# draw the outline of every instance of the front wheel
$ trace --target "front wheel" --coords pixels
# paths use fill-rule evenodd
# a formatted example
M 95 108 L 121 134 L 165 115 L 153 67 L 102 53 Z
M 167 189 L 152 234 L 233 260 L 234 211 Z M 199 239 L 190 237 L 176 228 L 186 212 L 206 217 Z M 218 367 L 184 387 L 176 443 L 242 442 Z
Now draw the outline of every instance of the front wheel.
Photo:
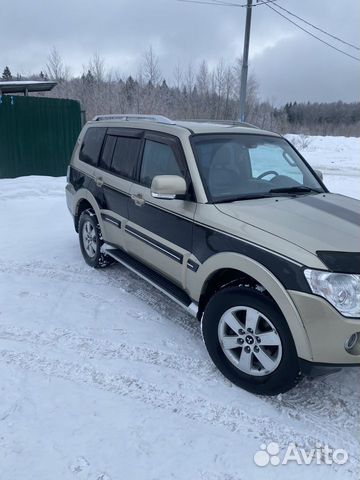
M 295 345 L 289 328 L 285 319 L 280 310 L 272 299 L 259 292 L 239 287 L 220 290 L 207 304 L 202 321 L 202 331 L 205 344 L 209 354 L 215 364 L 227 379 L 235 384 L 253 393 L 265 395 L 274 395 L 287 391 L 296 385 L 301 377 Z
M 100 225 L 98 223 L 97 217 L 92 209 L 87 209 L 81 213 L 79 221 L 79 239 L 81 251 L 85 261 L 89 265 L 94 268 L 103 268 L 115 262 L 113 259 L 104 253 L 102 251 L 103 242 Z

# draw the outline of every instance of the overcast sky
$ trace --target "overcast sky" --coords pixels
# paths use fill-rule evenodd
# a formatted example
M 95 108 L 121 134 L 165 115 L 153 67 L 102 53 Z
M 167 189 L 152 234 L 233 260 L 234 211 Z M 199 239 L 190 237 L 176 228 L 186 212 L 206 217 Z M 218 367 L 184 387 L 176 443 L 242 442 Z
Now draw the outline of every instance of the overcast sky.
M 174 0 L 64 0 L 60 2 L 13 0 L 1 5 L 0 52 L 0 69 L 8 64 L 13 74 L 37 72 L 45 68 L 47 56 L 52 46 L 57 48 L 73 74 L 80 74 L 94 51 L 104 58 L 106 67 L 119 71 L 124 75 L 136 74 L 143 51 L 151 44 L 159 57 L 163 74 L 171 84 L 175 65 L 179 63 L 185 65 L 191 62 L 195 65 L 204 59 L 213 65 L 221 58 L 229 62 L 242 55 L 246 9 L 184 3 Z M 258 80 L 262 97 L 278 104 L 288 101 L 359 101 L 360 63 L 332 50 L 298 29 L 262 4 L 254 8 L 251 37 L 250 60 L 250 70 Z M 355 45 L 359 44 L 360 9 L 358 0 L 278 0 L 279 5 Z M 331 43 L 358 57 L 360 52 L 346 47 L 332 39 L 322 37 Z M 242 4 L 243 0 L 231 0 Z

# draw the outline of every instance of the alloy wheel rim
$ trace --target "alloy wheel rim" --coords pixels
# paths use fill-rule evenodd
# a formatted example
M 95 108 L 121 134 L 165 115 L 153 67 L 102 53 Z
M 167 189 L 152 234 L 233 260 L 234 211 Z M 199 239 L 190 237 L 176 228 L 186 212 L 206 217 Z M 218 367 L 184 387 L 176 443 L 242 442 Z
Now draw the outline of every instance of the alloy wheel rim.
M 254 376 L 263 376 L 271 374 L 278 367 L 282 357 L 282 345 L 280 337 L 273 323 L 261 312 L 253 308 L 246 306 L 236 306 L 225 311 L 221 317 L 218 327 L 218 334 L 219 342 L 223 352 L 231 363 L 242 372 Z
M 91 258 L 95 256 L 97 249 L 97 241 L 96 232 L 94 227 L 90 221 L 85 221 L 83 226 L 82 235 L 84 248 L 88 256 Z

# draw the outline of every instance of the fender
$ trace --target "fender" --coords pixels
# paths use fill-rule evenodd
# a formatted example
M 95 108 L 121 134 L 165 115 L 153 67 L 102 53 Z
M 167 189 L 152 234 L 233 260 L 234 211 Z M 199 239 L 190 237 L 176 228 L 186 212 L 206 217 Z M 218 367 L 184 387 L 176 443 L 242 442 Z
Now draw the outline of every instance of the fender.
M 313 360 L 313 355 L 310 342 L 303 323 L 295 305 L 292 299 L 287 291 L 275 276 L 261 264 L 243 255 L 232 252 L 226 252 L 213 255 L 201 265 L 196 273 L 188 269 L 186 281 L 188 292 L 192 291 L 192 298 L 198 302 L 202 292 L 208 281 L 218 270 L 229 268 L 227 269 L 237 270 L 253 278 L 265 288 L 272 297 L 279 307 L 287 322 L 293 337 L 299 357 L 309 360 Z
M 102 233 L 104 232 L 103 223 L 103 221 L 101 215 L 100 209 L 96 200 L 89 190 L 82 188 L 75 192 L 73 201 L 74 209 L 73 215 L 75 216 L 78 215 L 78 211 L 79 205 L 82 200 L 86 200 L 89 202 L 95 213 Z

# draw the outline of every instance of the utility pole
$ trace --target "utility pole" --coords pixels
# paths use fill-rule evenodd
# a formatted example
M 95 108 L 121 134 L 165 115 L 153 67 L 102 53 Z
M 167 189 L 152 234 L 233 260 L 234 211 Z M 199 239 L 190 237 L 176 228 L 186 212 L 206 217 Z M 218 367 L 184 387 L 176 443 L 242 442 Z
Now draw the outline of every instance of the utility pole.
M 240 122 L 246 122 L 246 98 L 247 88 L 248 66 L 248 60 L 250 39 L 251 19 L 252 14 L 253 0 L 247 0 L 246 20 L 243 55 L 241 76 L 240 99 L 240 114 L 239 118 Z

